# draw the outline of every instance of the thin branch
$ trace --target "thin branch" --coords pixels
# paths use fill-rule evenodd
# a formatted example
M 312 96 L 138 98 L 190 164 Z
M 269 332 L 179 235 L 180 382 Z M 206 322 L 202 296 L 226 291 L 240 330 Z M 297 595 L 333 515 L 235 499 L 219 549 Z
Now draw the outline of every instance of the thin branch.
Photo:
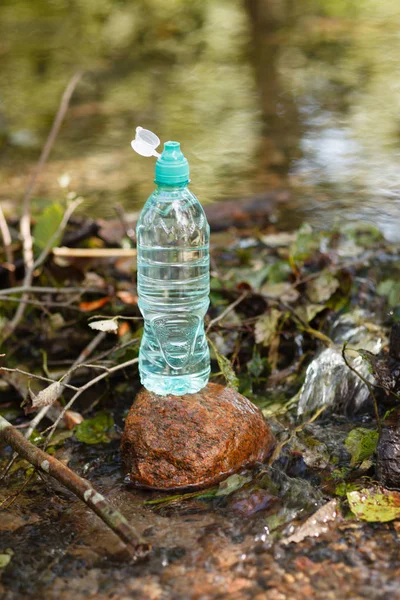
M 278 444 L 275 449 L 268 462 L 269 465 L 271 465 L 278 459 L 281 452 L 284 446 L 291 442 L 297 433 L 301 432 L 306 426 L 313 423 L 327 407 L 327 405 L 323 405 L 323 406 L 319 408 L 309 420 L 302 423 L 294 428 L 287 439 Z
M 42 302 L 29 299 L 20 298 L 16 297 L 4 296 L 0 294 L 0 301 L 3 302 L 19 303 L 23 302 L 29 305 L 35 306 L 41 308 L 48 313 L 47 308 L 65 308 L 72 311 L 78 312 L 82 312 L 80 308 L 71 304 L 64 302 L 52 302 L 42 301 Z
M 57 381 L 43 376 L 38 375 L 22 370 L 18 368 L 9 368 L 0 366 L 0 374 L 2 371 L 7 372 L 16 372 L 20 374 L 25 375 L 31 378 L 37 379 L 51 384 Z M 71 385 L 64 381 L 60 381 L 61 385 L 70 389 L 77 391 L 79 388 L 75 386 Z
M 248 296 L 249 293 L 246 289 L 246 291 L 242 293 L 240 297 L 238 298 L 232 303 L 219 315 L 210 321 L 208 325 L 206 331 L 206 335 L 212 327 L 217 323 L 222 320 Z
M 58 110 L 51 129 L 39 159 L 26 190 L 23 200 L 23 207 L 22 216 L 20 222 L 20 231 L 23 244 L 23 254 L 25 269 L 25 274 L 23 286 L 27 287 L 31 285 L 35 268 L 33 254 L 33 240 L 31 232 L 31 216 L 30 201 L 33 190 L 40 174 L 53 146 L 67 110 L 73 93 L 77 84 L 82 76 L 83 72 L 79 71 L 73 75 L 64 91 Z M 14 331 L 23 317 L 27 303 L 23 302 L 19 304 L 13 319 L 4 330 L 3 335 L 3 341 L 9 337 Z M 27 294 L 24 292 L 24 299 L 27 299 Z M 42 261 L 46 258 L 41 256 Z
M 66 373 L 60 382 L 62 386 L 74 389 L 74 391 L 78 391 L 81 388 L 69 385 L 70 375 L 71 370 L 86 360 L 87 358 L 103 340 L 106 334 L 103 332 L 99 332 L 83 350 L 73 364 L 69 372 Z M 46 406 L 43 406 L 31 421 L 28 428 L 25 433 L 25 437 L 28 439 L 34 430 L 45 417 L 50 408 L 50 404 Z M 4 479 L 7 475 L 16 458 L 15 452 L 14 454 L 6 467 L 0 479 Z M 50 383 L 54 383 L 54 380 L 50 380 L 46 378 L 37 376 L 37 377 Z M 15 371 L 31 376 L 33 375 L 15 368 Z M 3 370 L 8 371 L 13 370 L 11 369 L 3 368 Z M 66 410 L 63 410 L 62 417 L 65 415 Z
M 45 447 L 47 447 L 59 423 L 63 417 L 66 411 L 70 409 L 78 397 L 86 390 L 103 379 L 107 377 L 111 374 L 121 369 L 137 364 L 139 359 L 136 358 L 129 361 L 122 363 L 111 368 L 104 367 L 105 372 L 99 375 L 82 386 L 74 395 L 65 406 L 55 422 L 44 432 L 48 431 L 48 435 Z
M 104 289 L 92 287 L 62 287 L 58 288 L 56 287 L 36 286 L 19 286 L 11 288 L 0 290 L 0 296 L 27 292 L 27 293 L 50 294 L 65 294 L 78 293 L 82 294 L 87 293 L 104 293 Z
M 9 272 L 9 281 L 11 286 L 15 285 L 15 268 L 12 247 L 12 240 L 11 236 L 6 219 L 5 219 L 3 211 L 0 204 L 0 230 L 3 240 L 6 255 L 7 263 L 6 267 Z
M 88 481 L 82 478 L 57 459 L 35 446 L 30 442 L 4 418 L 0 416 L 0 439 L 8 444 L 23 458 L 43 473 L 49 475 L 62 484 L 73 493 L 98 515 L 107 526 L 116 533 L 129 550 L 134 560 L 145 558 L 149 554 L 151 547 L 132 526 L 122 514 L 112 507 L 103 496 L 96 491 Z
M 103 340 L 106 335 L 104 332 L 99 332 L 84 349 L 67 372 L 60 380 L 61 385 L 69 387 L 68 383 L 74 370 L 81 366 L 87 358 Z M 41 407 L 40 411 L 32 421 L 30 427 L 25 436 L 28 438 L 31 434 L 34 428 L 36 428 L 41 421 L 46 415 L 52 404 Z M 65 414 L 67 408 L 63 408 L 56 422 L 58 424 Z M 75 388 L 77 394 L 81 388 Z M 54 398 L 53 404 L 58 399 Z

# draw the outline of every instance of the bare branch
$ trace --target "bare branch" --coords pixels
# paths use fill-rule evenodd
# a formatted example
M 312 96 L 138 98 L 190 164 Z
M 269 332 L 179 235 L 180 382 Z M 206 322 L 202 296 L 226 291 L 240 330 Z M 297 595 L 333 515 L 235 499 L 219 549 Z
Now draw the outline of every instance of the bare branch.
M 2 209 L 0 204 L 0 230 L 3 240 L 6 255 L 7 263 L 7 268 L 9 272 L 9 280 L 11 286 L 15 285 L 15 270 L 13 254 L 12 249 L 12 240 L 10 232 Z
M 95 490 L 89 482 L 78 475 L 57 459 L 35 446 L 30 442 L 4 418 L 0 416 L 0 439 L 8 444 L 22 457 L 44 474 L 49 475 L 62 484 L 73 493 L 98 515 L 107 526 L 114 531 L 129 550 L 134 560 L 143 559 L 149 554 L 151 547 L 130 524 L 124 516 L 111 506 L 103 496 Z

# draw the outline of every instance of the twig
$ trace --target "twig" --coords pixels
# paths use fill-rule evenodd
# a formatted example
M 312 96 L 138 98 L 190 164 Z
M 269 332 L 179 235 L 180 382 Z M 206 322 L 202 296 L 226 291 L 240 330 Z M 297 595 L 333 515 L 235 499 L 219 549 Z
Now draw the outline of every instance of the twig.
M 9 368 L 0 366 L 0 374 L 2 371 L 7 372 L 16 372 L 26 376 L 40 380 L 51 384 L 56 382 L 53 379 L 42 376 L 25 371 L 18 368 Z M 70 389 L 76 391 L 80 388 L 69 384 L 65 381 L 60 381 L 61 385 Z
M 0 229 L 3 240 L 6 255 L 7 263 L 6 267 L 9 272 L 9 281 L 11 286 L 15 285 L 15 268 L 12 247 L 12 240 L 11 236 L 6 219 L 5 219 L 3 211 L 0 204 Z
M 279 304 L 291 313 L 292 316 L 300 329 L 306 333 L 318 339 L 324 343 L 328 347 L 334 346 L 334 342 L 325 334 L 320 331 L 313 328 L 305 321 L 298 315 L 294 308 L 282 301 L 264 295 L 263 297 L 267 298 L 274 301 L 279 305 Z
M 35 269 L 37 269 L 46 259 L 51 249 L 51 247 L 55 240 L 65 228 L 69 219 L 77 207 L 82 203 L 82 199 L 77 199 L 72 202 L 65 212 L 63 218 L 56 231 L 49 240 L 40 255 L 30 267 L 26 267 L 26 272 L 24 280 L 24 285 L 30 286 L 32 282 Z M 24 293 L 22 300 L 11 322 L 5 327 L 3 335 L 3 342 L 11 335 L 18 325 L 24 314 L 26 306 L 27 306 L 28 294 Z
M 71 304 L 64 302 L 53 302 L 41 301 L 43 302 L 18 297 L 4 296 L 0 294 L 0 300 L 2 301 L 14 303 L 19 303 L 23 302 L 29 305 L 35 306 L 41 308 L 49 314 L 49 311 L 45 310 L 48 308 L 65 308 L 72 311 L 78 312 L 82 312 L 80 308 Z
M 104 289 L 92 287 L 84 288 L 86 287 L 62 287 L 58 288 L 56 287 L 36 286 L 18 286 L 17 287 L 0 290 L 0 296 L 27 292 L 27 293 L 50 294 L 61 294 L 82 293 L 80 294 L 89 293 L 104 293 Z
M 247 297 L 249 292 L 246 289 L 246 291 L 242 293 L 240 297 L 238 298 L 232 303 L 219 315 L 210 321 L 207 327 L 206 332 L 207 334 L 211 328 L 212 327 L 218 322 L 223 319 L 237 306 Z
M 104 367 L 105 372 L 99 375 L 82 386 L 74 395 L 65 406 L 62 411 L 53 424 L 47 429 L 42 433 L 48 432 L 48 436 L 46 440 L 45 449 L 47 447 L 59 423 L 64 416 L 66 411 L 69 410 L 74 403 L 77 398 L 86 390 L 111 374 L 121 369 L 137 364 L 139 359 L 136 358 L 129 361 L 122 363 L 111 368 Z
M 73 75 L 64 91 L 61 102 L 49 134 L 24 195 L 22 216 L 20 222 L 20 229 L 23 245 L 23 254 L 25 269 L 25 273 L 23 286 L 27 287 L 31 285 L 35 268 L 33 254 L 33 240 L 31 232 L 31 217 L 30 200 L 35 185 L 52 148 L 68 108 L 70 100 L 77 84 L 82 76 L 83 72 L 79 71 Z M 3 335 L 3 341 L 9 337 L 14 331 L 23 317 L 27 303 L 23 302 L 19 304 L 13 319 L 4 330 Z M 24 292 L 24 299 L 27 299 L 27 294 Z M 46 258 L 41 256 L 42 261 Z
M 302 423 L 294 428 L 288 438 L 277 445 L 275 449 L 268 462 L 269 465 L 271 465 L 278 459 L 281 452 L 284 446 L 290 443 L 297 433 L 301 432 L 306 426 L 314 422 L 327 407 L 327 405 L 322 405 L 324 406 L 320 407 L 308 421 Z
M 8 444 L 23 458 L 42 472 L 51 476 L 72 492 L 100 517 L 107 526 L 114 531 L 127 547 L 135 560 L 144 558 L 149 554 L 151 547 L 129 523 L 123 515 L 109 505 L 104 497 L 96 491 L 88 481 L 80 477 L 60 461 L 32 444 L 4 418 L 0 416 L 0 439 Z
M 52 251 L 55 256 L 64 257 L 93 258 L 101 258 L 124 257 L 135 257 L 137 254 L 137 249 L 105 248 L 79 248 L 59 247 L 55 247 Z
M 341 354 L 344 361 L 347 367 L 359 378 L 366 384 L 373 400 L 374 410 L 378 428 L 379 435 L 381 432 L 381 422 L 379 414 L 378 404 L 373 388 L 373 384 L 370 382 L 353 367 L 348 361 L 346 357 L 346 351 L 347 341 L 343 345 Z
M 103 332 L 99 332 L 83 350 L 73 364 L 70 370 L 64 376 L 62 381 L 60 381 L 62 386 L 74 389 L 74 391 L 78 391 L 80 389 L 70 385 L 69 382 L 71 370 L 86 360 L 87 357 L 91 354 L 104 338 L 106 334 Z M 32 433 L 38 426 L 45 416 L 50 408 L 50 404 L 46 406 L 43 406 L 31 421 L 28 428 L 25 433 L 25 436 L 28 440 Z M 0 480 L 6 477 L 16 458 L 16 454 L 14 453 L 0 478 Z M 13 369 L 3 368 L 4 371 L 13 371 L 13 370 L 32 377 L 34 375 L 19 369 Z M 55 383 L 53 380 L 39 376 L 35 376 L 38 378 L 51 383 Z M 65 415 L 66 410 L 64 410 L 61 416 Z M 54 401 L 57 399 L 55 396 Z
M 69 370 L 60 380 L 61 385 L 70 387 L 68 383 L 74 370 L 81 366 L 87 358 L 101 342 L 107 334 L 103 332 L 99 332 L 83 350 L 73 364 Z M 39 412 L 32 421 L 30 426 L 25 436 L 28 438 L 31 434 L 34 428 L 36 428 L 41 421 L 46 415 L 52 404 L 43 406 Z M 65 414 L 66 410 L 64 407 L 56 421 L 58 423 Z M 81 388 L 75 388 L 77 394 Z M 58 399 L 55 396 L 53 403 Z

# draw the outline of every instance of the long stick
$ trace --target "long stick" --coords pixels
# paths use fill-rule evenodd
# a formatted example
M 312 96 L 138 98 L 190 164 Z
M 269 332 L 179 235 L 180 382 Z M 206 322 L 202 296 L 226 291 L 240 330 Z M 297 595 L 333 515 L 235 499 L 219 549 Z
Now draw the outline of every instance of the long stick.
M 42 472 L 51 476 L 72 492 L 100 517 L 107 526 L 115 532 L 128 548 L 135 560 L 143 558 L 149 554 L 151 547 L 129 523 L 124 516 L 112 507 L 101 494 L 96 491 L 88 481 L 80 477 L 73 471 L 55 458 L 35 446 L 30 442 L 4 418 L 0 416 L 0 439 L 12 447 L 14 451 Z
M 82 76 L 83 72 L 79 71 L 73 75 L 64 91 L 58 110 L 51 129 L 37 164 L 27 187 L 23 200 L 23 207 L 22 216 L 20 222 L 20 231 L 23 244 L 23 254 L 25 269 L 25 274 L 23 284 L 24 288 L 30 286 L 32 282 L 35 267 L 33 253 L 33 240 L 31 232 L 31 217 L 30 200 L 34 187 L 53 146 L 69 105 L 70 100 L 77 84 Z M 26 306 L 26 302 L 21 302 L 18 306 L 17 310 L 12 320 L 5 329 L 3 333 L 3 342 L 13 333 L 21 320 L 24 314 Z M 43 252 L 40 257 L 43 262 L 46 257 Z M 23 300 L 27 300 L 27 294 L 24 292 Z

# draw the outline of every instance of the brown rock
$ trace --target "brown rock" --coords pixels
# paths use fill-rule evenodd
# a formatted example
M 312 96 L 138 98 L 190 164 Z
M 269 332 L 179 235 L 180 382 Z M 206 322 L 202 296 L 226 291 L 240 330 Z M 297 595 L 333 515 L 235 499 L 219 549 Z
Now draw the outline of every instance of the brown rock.
M 122 457 L 132 482 L 144 487 L 159 489 L 206 487 L 215 484 L 244 467 L 264 460 L 272 448 L 274 441 L 273 436 L 259 409 L 247 399 L 233 390 L 220 385 L 210 383 L 198 393 L 181 396 L 158 396 L 144 389 L 138 394 L 126 420 L 121 446 Z

